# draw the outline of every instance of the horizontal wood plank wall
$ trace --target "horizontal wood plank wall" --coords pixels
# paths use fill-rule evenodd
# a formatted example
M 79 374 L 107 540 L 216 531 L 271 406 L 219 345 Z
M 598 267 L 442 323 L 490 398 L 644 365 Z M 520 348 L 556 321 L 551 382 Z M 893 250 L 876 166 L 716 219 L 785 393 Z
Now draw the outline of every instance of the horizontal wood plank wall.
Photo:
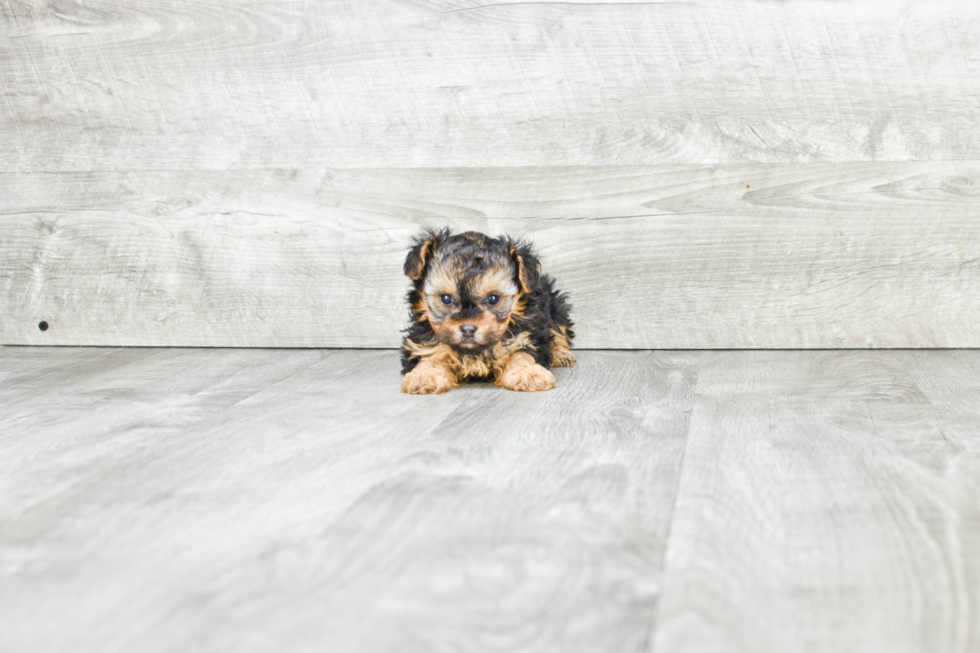
M 401 274 L 406 244 L 422 225 L 530 235 L 537 244 L 546 270 L 558 276 L 573 301 L 582 347 L 603 348 L 978 346 L 980 267 L 980 163 L 951 163 L 829 164 L 577 168 L 79 173 L 5 175 L 12 192 L 0 197 L 6 228 L 0 233 L 6 294 L 2 337 L 7 343 L 287 346 L 396 346 L 408 313 L 403 300 L 409 282 Z
M 918 2 L 815 0 L 787 3 L 764 0 L 708 0 L 700 2 L 489 2 L 485 0 L 335 0 L 199 2 L 195 0 L 65 0 L 54 3 L 4 0 L 0 66 L 2 81 L 0 158 L 4 171 L 170 169 L 321 166 L 330 167 L 446 167 L 979 159 L 980 9 L 973 0 Z
M 447 226 L 532 237 L 574 303 L 582 347 L 980 347 L 980 4 L 953 0 L 929 2 L 554 2 L 488 3 L 477 0 L 339 0 L 320 2 L 4 2 L 0 14 L 0 344 L 393 347 L 404 322 L 402 256 L 411 236 L 424 227 Z

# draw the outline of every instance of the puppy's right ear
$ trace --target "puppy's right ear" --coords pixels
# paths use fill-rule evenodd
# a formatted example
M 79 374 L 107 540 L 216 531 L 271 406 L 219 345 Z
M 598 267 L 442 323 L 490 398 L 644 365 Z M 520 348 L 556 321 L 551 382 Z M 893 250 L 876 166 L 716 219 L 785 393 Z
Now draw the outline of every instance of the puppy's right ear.
M 538 284 L 540 276 L 540 264 L 530 244 L 526 242 L 513 242 L 508 240 L 510 254 L 517 267 L 517 282 L 521 294 L 529 294 Z
M 404 265 L 404 272 L 413 282 L 424 276 L 426 268 L 432 256 L 438 248 L 449 236 L 449 229 L 444 229 L 438 232 L 429 230 L 416 239 L 414 245 L 409 252 Z

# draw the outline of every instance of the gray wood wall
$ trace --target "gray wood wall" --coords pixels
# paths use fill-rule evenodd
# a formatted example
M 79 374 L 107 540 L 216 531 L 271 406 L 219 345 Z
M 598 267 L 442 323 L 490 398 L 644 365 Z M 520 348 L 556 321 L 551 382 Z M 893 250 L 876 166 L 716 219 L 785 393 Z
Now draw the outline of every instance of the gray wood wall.
M 531 237 L 573 301 L 583 348 L 891 347 L 980 347 L 980 2 L 950 0 L 912 1 L 488 2 L 484 0 L 330 0 L 320 1 L 0 0 L 0 344 L 394 347 L 404 322 L 404 248 L 419 228 L 444 225 Z

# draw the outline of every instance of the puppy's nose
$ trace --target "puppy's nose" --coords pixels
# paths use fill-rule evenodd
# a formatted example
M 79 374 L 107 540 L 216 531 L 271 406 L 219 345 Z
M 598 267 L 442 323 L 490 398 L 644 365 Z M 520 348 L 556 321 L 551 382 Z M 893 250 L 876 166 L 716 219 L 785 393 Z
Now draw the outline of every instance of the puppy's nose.
M 465 338 L 470 338 L 474 337 L 477 330 L 477 326 L 469 324 L 465 324 L 460 327 L 461 332 Z

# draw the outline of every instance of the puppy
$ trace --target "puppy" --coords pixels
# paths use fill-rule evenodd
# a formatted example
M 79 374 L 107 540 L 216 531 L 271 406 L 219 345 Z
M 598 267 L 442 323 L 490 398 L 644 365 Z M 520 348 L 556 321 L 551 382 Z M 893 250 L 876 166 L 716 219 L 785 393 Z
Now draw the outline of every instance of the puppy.
M 404 272 L 415 284 L 408 296 L 412 317 L 402 344 L 403 379 L 401 393 L 430 394 L 446 392 L 465 380 L 492 380 L 496 385 L 516 391 L 542 391 L 554 388 L 555 379 L 550 366 L 574 367 L 576 360 L 570 348 L 573 333 L 566 296 L 555 291 L 553 278 L 540 273 L 540 265 L 529 243 L 517 243 L 505 235 L 495 239 L 474 231 L 454 235 L 447 229 L 430 231 L 417 238 L 405 261 Z

